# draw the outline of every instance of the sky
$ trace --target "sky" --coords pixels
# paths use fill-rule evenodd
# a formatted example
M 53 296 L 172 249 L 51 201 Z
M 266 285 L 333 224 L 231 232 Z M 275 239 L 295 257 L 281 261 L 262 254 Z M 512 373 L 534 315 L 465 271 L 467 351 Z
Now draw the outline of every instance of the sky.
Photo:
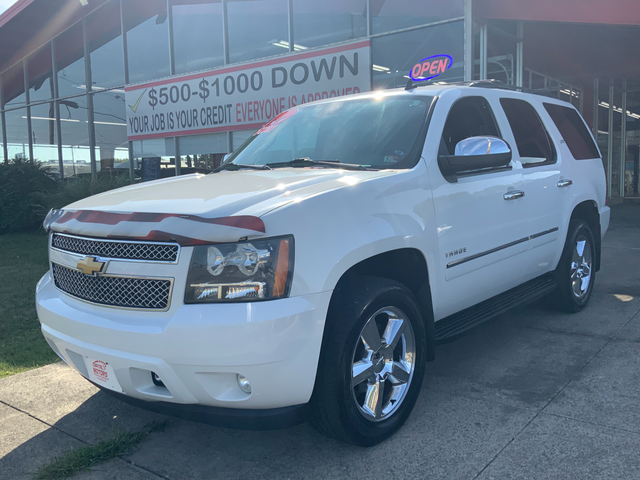
M 9 7 L 13 4 L 16 3 L 17 0 L 0 0 L 0 14 L 2 13 Z

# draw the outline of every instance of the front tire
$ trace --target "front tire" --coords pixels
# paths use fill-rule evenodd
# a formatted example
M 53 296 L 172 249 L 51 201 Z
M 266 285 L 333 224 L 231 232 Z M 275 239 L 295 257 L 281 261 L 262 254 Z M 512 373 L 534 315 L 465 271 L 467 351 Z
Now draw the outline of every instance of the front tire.
M 329 310 L 314 392 L 311 401 L 311 424 L 323 434 L 362 446 L 372 446 L 388 438 L 402 426 L 412 411 L 420 391 L 424 375 L 426 356 L 426 335 L 423 321 L 414 296 L 405 286 L 392 280 L 369 277 L 354 277 L 335 291 Z
M 587 305 L 591 297 L 595 281 L 595 268 L 596 250 L 593 234 L 590 227 L 584 220 L 574 219 L 570 221 L 566 243 L 558 266 L 555 273 L 558 285 L 555 294 L 556 303 L 559 309 L 566 312 L 573 313 L 580 311 Z

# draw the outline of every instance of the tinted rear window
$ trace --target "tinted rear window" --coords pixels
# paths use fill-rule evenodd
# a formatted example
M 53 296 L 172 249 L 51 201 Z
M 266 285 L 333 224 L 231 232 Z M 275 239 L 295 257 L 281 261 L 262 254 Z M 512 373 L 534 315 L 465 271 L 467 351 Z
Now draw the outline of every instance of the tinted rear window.
M 578 160 L 600 158 L 600 155 L 596 146 L 584 123 L 576 110 L 558 105 L 545 103 L 544 106 L 547 111 L 560 132 L 574 158 Z

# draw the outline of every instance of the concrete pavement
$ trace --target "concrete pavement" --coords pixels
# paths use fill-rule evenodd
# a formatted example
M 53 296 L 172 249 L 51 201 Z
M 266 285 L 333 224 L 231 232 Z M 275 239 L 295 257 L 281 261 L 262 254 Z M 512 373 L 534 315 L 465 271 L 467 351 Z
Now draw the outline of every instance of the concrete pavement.
M 437 360 L 428 366 L 425 383 L 414 412 L 402 430 L 387 442 L 367 450 L 323 438 L 307 425 L 279 431 L 263 432 L 237 431 L 174 419 L 165 431 L 151 434 L 131 456 L 110 461 L 74 478 L 85 479 L 171 479 L 252 478 L 307 479 L 330 478 L 545 479 L 640 479 L 640 204 L 626 204 L 613 207 L 612 224 L 603 244 L 603 264 L 590 307 L 577 315 L 558 314 L 543 301 L 514 310 L 479 327 L 457 341 L 437 347 Z M 0 380 L 0 479 L 31 478 L 38 467 L 67 450 L 109 438 L 118 430 L 132 431 L 161 416 L 124 404 L 96 389 L 64 364 L 56 364 Z

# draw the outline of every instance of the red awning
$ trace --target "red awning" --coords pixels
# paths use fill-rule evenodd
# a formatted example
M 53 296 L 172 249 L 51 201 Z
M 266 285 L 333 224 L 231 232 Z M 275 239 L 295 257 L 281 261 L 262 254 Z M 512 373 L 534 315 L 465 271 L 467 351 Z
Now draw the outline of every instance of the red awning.
M 617 25 L 640 25 L 640 2 L 636 0 L 533 0 L 474 0 L 473 4 L 474 16 L 480 19 L 494 19 L 580 23 Z

